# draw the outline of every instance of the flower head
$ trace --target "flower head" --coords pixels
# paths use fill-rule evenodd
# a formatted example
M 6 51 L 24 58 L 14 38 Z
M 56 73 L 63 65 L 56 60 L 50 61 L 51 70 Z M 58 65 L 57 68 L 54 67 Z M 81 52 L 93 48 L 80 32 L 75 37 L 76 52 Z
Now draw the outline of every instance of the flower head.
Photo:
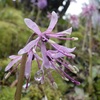
M 66 35 L 70 35 L 72 31 L 72 28 L 70 28 L 67 30 L 62 31 L 60 32 L 54 33 L 53 30 L 58 20 L 58 18 L 57 14 L 53 11 L 51 15 L 51 18 L 50 23 L 46 31 L 42 32 L 40 30 L 37 24 L 30 19 L 26 18 L 24 19 L 25 23 L 30 29 L 34 31 L 34 32 L 38 37 L 34 40 L 30 41 L 25 47 L 20 50 L 19 50 L 18 54 L 21 55 L 26 53 L 27 55 L 27 59 L 25 67 L 25 77 L 28 79 L 30 76 L 30 74 L 32 62 L 35 58 L 38 64 L 39 72 L 38 70 L 34 77 L 36 81 L 43 83 L 45 78 L 45 74 L 47 74 L 48 77 L 51 83 L 53 84 L 55 83 L 51 73 L 50 70 L 51 69 L 52 71 L 52 69 L 58 72 L 63 78 L 64 79 L 68 79 L 77 84 L 79 84 L 80 83 L 76 81 L 71 77 L 67 74 L 66 73 L 61 67 L 62 67 L 66 68 L 70 71 L 74 73 L 77 73 L 76 67 L 73 66 L 65 60 L 64 59 L 63 57 L 67 57 L 72 59 L 76 56 L 72 53 L 75 49 L 75 47 L 73 48 L 69 48 L 58 44 L 54 41 L 50 39 L 53 38 L 55 38 L 63 40 L 75 40 L 77 39 L 73 37 L 71 38 L 66 38 Z M 10 64 L 10 67 L 5 68 L 7 69 L 6 71 L 10 69 L 14 64 L 15 63 L 16 63 L 19 59 L 20 61 L 22 56 L 18 56 L 17 61 L 15 56 L 13 64 Z M 53 49 L 54 47 L 54 50 L 47 50 L 46 43 L 47 45 L 47 43 L 52 46 Z M 37 48 L 40 49 L 41 54 L 41 58 L 37 53 Z M 60 65 L 62 66 L 60 67 L 58 63 L 62 64 Z M 45 72 L 46 69 L 46 73 L 43 72 Z M 43 63 L 40 63 L 41 62 Z
M 30 1 L 34 4 L 32 5 L 37 5 L 38 8 L 42 10 L 43 9 L 47 6 L 47 0 L 36 0 L 38 1 L 34 0 L 32 0 Z
M 38 3 L 37 4 L 38 8 L 43 9 L 47 6 L 47 0 L 38 0 Z
M 90 5 L 84 4 L 82 9 L 82 13 L 84 17 L 86 17 L 90 18 L 93 14 L 96 9 L 97 8 L 93 5 L 95 4 L 88 4 Z
M 78 28 L 79 26 L 79 20 L 77 15 L 71 15 L 70 18 L 70 23 L 71 23 L 73 28 Z

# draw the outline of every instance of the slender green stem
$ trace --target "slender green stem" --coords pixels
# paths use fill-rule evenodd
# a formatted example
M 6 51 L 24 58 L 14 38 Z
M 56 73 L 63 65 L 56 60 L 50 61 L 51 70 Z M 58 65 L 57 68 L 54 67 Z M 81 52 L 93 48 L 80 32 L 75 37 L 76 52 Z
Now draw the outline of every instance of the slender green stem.
M 87 34 L 85 31 L 84 36 L 82 47 L 83 52 L 85 50 L 85 46 Z
M 21 63 L 19 74 L 18 80 L 17 87 L 15 95 L 15 99 L 13 100 L 21 100 L 21 95 L 23 82 L 24 80 L 24 76 L 25 66 L 27 58 L 27 54 L 23 54 L 22 58 Z M 30 42 L 35 34 L 32 34 L 27 42 L 28 44 Z
M 38 23 L 41 12 L 41 10 L 39 8 L 38 11 L 36 18 L 36 21 L 34 22 Z
M 85 51 L 86 42 L 87 40 L 86 41 L 87 37 L 87 33 L 91 30 L 88 29 L 88 26 L 86 22 L 85 28 L 84 32 L 85 30 L 84 35 L 84 37 L 82 47 L 82 51 Z
M 89 85 L 89 90 L 90 96 L 93 92 L 93 85 L 92 72 L 92 24 L 90 20 L 89 25 L 90 23 L 89 30 L 89 75 L 88 79 Z

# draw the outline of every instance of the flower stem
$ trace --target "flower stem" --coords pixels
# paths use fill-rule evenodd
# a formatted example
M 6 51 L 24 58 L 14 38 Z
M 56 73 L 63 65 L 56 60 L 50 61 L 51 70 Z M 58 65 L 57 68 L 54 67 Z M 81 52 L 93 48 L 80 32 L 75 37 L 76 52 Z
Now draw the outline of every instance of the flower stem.
M 89 53 L 89 75 L 88 79 L 89 85 L 89 90 L 90 96 L 93 92 L 93 86 L 92 73 L 92 24 L 90 20 L 89 24 L 90 22 L 89 31 L 89 51 L 88 49 Z
M 41 10 L 39 8 L 38 11 L 36 18 L 36 21 L 34 22 L 38 23 L 41 12 Z
M 85 31 L 84 36 L 82 47 L 82 51 L 85 51 L 85 46 L 87 33 Z
M 15 95 L 15 99 L 13 100 L 21 100 L 21 95 L 22 87 L 24 79 L 24 76 L 25 66 L 27 58 L 27 54 L 25 54 L 27 53 L 23 54 L 22 58 L 21 63 L 19 74 L 17 86 Z M 28 43 L 34 38 L 32 37 L 36 34 L 33 33 L 30 37 L 27 42 Z
M 15 95 L 15 100 L 20 100 L 21 98 L 21 94 L 22 86 L 24 78 L 25 65 L 27 57 L 27 54 L 24 54 L 22 57 L 21 65 L 19 74 L 17 87 Z

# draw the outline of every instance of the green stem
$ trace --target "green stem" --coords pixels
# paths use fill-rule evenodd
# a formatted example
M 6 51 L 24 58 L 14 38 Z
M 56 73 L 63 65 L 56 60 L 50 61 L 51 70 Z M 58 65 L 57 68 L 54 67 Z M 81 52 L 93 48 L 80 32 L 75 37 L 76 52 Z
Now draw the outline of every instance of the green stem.
M 15 95 L 15 99 L 13 100 L 21 100 L 21 95 L 23 82 L 24 80 L 24 76 L 25 66 L 27 58 L 27 54 L 25 54 L 27 53 L 23 54 L 22 58 L 21 63 L 19 74 L 18 80 L 17 87 Z M 27 42 L 28 44 L 30 42 L 35 34 L 32 34 Z
M 84 36 L 82 47 L 83 52 L 85 50 L 85 46 L 87 33 L 85 31 Z
M 84 33 L 84 37 L 82 47 L 82 51 L 85 51 L 85 47 L 86 43 L 87 39 L 86 41 L 87 37 L 88 29 L 88 25 L 86 23 L 85 28 L 84 32 L 85 31 Z
M 89 76 L 88 80 L 89 84 L 89 90 L 90 96 L 93 92 L 93 85 L 92 72 L 92 24 L 90 20 L 89 33 Z
M 36 21 L 35 21 L 37 24 L 41 13 L 41 10 L 39 8 L 38 11 L 36 18 Z

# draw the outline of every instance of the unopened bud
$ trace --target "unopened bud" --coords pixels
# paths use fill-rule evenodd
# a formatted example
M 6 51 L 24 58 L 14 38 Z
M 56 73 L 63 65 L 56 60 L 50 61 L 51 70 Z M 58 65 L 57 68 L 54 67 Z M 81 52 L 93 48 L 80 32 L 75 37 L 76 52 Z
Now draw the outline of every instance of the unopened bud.
M 56 90 L 58 87 L 56 83 L 57 82 L 53 82 L 53 86 Z
M 74 70 L 73 73 L 77 74 L 77 71 Z
M 36 49 L 35 51 L 34 47 L 32 51 L 35 53 L 36 53 Z
M 76 75 L 77 72 L 73 66 L 69 64 L 68 66 L 71 72 L 75 73 Z
M 70 54 L 72 58 L 75 58 L 75 55 L 74 54 Z
M 11 74 L 11 72 L 8 72 L 4 78 L 7 79 Z
M 73 66 L 76 71 L 79 72 L 79 69 L 75 66 Z
M 73 40 L 78 40 L 78 38 L 77 37 L 73 37 L 72 36 Z
M 65 77 L 63 77 L 64 80 L 69 81 L 69 79 Z

